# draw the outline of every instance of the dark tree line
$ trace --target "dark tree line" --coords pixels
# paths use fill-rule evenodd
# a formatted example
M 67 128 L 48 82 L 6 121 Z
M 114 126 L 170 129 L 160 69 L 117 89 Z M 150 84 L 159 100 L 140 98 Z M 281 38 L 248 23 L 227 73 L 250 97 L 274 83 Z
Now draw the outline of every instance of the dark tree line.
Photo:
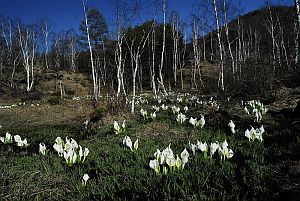
M 211 83 L 224 82 L 222 90 L 226 90 L 246 81 L 268 81 L 269 88 L 274 87 L 274 81 L 283 77 L 282 75 L 298 69 L 299 45 L 299 25 L 294 7 L 280 6 L 274 7 L 267 3 L 263 9 L 251 12 L 241 17 L 228 0 L 223 0 L 221 1 L 211 1 L 201 8 L 201 12 L 192 15 L 189 22 L 182 21 L 177 12 L 172 11 L 165 23 L 160 23 L 154 18 L 139 25 L 133 26 L 128 25 L 119 29 L 117 38 L 109 33 L 108 27 L 105 19 L 99 10 L 92 8 L 87 10 L 87 24 L 84 18 L 79 24 L 80 34 L 73 29 L 57 33 L 53 32 L 54 25 L 46 18 L 32 25 L 27 25 L 16 19 L 0 17 L 0 86 L 15 89 L 25 86 L 27 92 L 34 89 L 36 71 L 41 69 L 58 74 L 61 70 L 91 74 L 91 60 L 88 45 L 86 26 L 88 24 L 94 66 L 100 95 L 100 88 L 117 93 L 122 90 L 129 93 L 133 91 L 152 90 L 154 94 L 167 88 L 184 89 L 191 88 L 203 91 L 207 88 L 211 88 Z M 212 78 L 205 74 L 207 66 L 218 66 L 221 58 L 223 65 L 218 77 Z M 124 86 L 123 89 L 119 89 L 120 79 Z M 220 27 L 216 30 L 215 19 Z

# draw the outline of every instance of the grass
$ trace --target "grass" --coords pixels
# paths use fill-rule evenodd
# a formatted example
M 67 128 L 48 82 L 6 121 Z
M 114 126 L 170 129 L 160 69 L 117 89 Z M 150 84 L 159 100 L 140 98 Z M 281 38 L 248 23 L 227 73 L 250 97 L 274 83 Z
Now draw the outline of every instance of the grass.
M 227 125 L 222 129 L 206 126 L 202 129 L 193 127 L 187 123 L 180 125 L 175 121 L 175 116 L 170 112 L 160 112 L 156 120 L 150 120 L 144 121 L 139 115 L 133 116 L 125 115 L 113 116 L 106 115 L 99 126 L 86 130 L 81 125 L 89 112 L 93 110 L 85 103 L 70 102 L 66 104 L 50 106 L 46 103 L 42 104 L 40 108 L 27 106 L 1 111 L 0 122 L 4 128 L 1 132 L 1 136 L 7 131 L 27 138 L 30 146 L 24 150 L 0 143 L 0 197 L 4 200 L 138 200 L 142 199 L 151 200 L 231 200 L 254 199 L 271 199 L 271 182 L 275 177 L 279 166 L 271 161 L 279 155 L 284 153 L 281 149 L 274 153 L 275 148 L 257 141 L 250 143 L 243 135 L 244 129 L 241 123 L 240 131 L 236 135 L 231 134 L 225 129 Z M 198 140 L 212 142 L 217 141 L 221 142 L 226 139 L 235 156 L 227 161 L 220 161 L 218 156 L 206 159 L 198 150 L 194 156 L 191 151 L 189 161 L 183 171 L 175 171 L 165 175 L 161 174 L 157 175 L 148 165 L 150 160 L 157 149 L 162 150 L 170 144 L 174 153 L 180 155 L 184 148 L 188 148 L 188 142 L 194 143 Z M 54 141 L 57 136 L 73 138 L 83 147 L 88 147 L 90 153 L 85 163 L 68 167 L 52 148 Z M 139 149 L 132 152 L 121 143 L 125 135 L 129 135 L 132 140 L 139 139 Z M 119 135 L 113 134 L 112 123 L 115 119 L 121 121 L 125 118 L 127 127 L 125 132 Z M 45 156 L 38 154 L 38 144 L 41 142 L 45 143 L 50 152 Z M 206 111 L 191 107 L 188 116 L 203 114 L 207 116 Z M 82 186 L 82 177 L 86 172 L 90 177 L 86 186 Z M 272 138 L 273 133 L 267 132 L 264 137 L 268 140 Z M 244 121 L 245 117 L 238 111 L 234 114 Z M 62 115 L 62 110 L 64 114 L 59 120 L 58 116 Z

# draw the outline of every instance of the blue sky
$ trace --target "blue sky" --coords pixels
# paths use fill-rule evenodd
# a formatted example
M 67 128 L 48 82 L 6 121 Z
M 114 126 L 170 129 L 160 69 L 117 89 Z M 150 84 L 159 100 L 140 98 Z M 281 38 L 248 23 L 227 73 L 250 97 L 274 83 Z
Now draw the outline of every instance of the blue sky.
M 17 17 L 21 18 L 23 22 L 28 23 L 32 23 L 44 17 L 48 17 L 55 25 L 55 31 L 65 30 L 69 28 L 73 28 L 77 31 L 79 26 L 80 21 L 83 17 L 82 0 L 0 0 L 0 15 L 8 17 Z M 100 10 L 106 19 L 111 31 L 113 28 L 114 21 L 113 6 L 112 0 L 88 0 L 89 7 L 94 7 Z M 182 19 L 187 19 L 190 14 L 193 7 L 193 3 L 196 1 L 202 1 L 200 0 L 167 0 L 168 4 L 168 11 L 174 10 L 178 11 Z M 240 0 L 245 13 L 259 8 L 263 5 L 265 0 Z M 150 9 L 145 8 L 141 13 L 142 18 L 146 18 L 150 15 Z M 142 0 L 143 6 L 147 7 L 152 0 Z M 293 4 L 293 0 L 278 0 L 284 3 Z M 236 2 L 239 0 L 232 0 Z

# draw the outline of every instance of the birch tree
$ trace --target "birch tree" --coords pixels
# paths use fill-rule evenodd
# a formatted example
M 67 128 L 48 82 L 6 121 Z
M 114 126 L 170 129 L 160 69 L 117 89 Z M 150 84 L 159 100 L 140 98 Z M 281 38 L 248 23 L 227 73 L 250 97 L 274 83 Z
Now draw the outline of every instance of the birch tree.
M 93 87 L 93 96 L 94 100 L 97 100 L 98 98 L 98 94 L 100 94 L 99 88 L 98 85 L 98 81 L 96 71 L 94 64 L 93 54 L 91 42 L 90 38 L 89 27 L 87 15 L 87 0 L 83 0 L 83 8 L 85 21 L 88 44 L 90 55 L 91 67 L 92 71 Z
M 149 33 L 145 33 L 145 31 L 143 31 L 143 35 L 139 42 L 138 43 L 137 38 L 136 36 L 128 42 L 126 39 L 126 43 L 128 47 L 130 53 L 132 70 L 132 82 L 133 88 L 131 104 L 131 113 L 134 114 L 135 108 L 136 90 L 136 78 L 137 72 L 139 68 L 139 63 L 140 57 L 142 53 L 146 43 L 148 40 L 151 30 L 147 32 Z
M 296 11 L 297 15 L 297 23 L 298 23 L 296 35 L 295 39 L 296 38 L 295 42 L 296 42 L 295 46 L 296 54 L 295 52 L 295 57 L 294 61 L 297 66 L 299 62 L 299 43 L 300 27 L 300 1 L 298 0 L 294 0 L 295 2 Z
M 166 0 L 163 0 L 163 40 L 161 56 L 161 61 L 159 67 L 159 77 L 158 82 L 163 91 L 164 95 L 167 95 L 166 89 L 165 89 L 163 77 L 162 72 L 164 65 L 165 48 L 166 29 Z
M 222 89 L 220 90 L 224 91 L 224 65 L 223 50 L 222 46 L 221 31 L 219 23 L 220 17 L 219 19 L 219 14 L 217 6 L 217 4 L 216 0 L 213 0 L 214 11 L 215 17 L 216 29 L 218 41 L 218 45 L 220 57 L 219 70 L 219 75 L 218 86 Z
M 21 51 L 22 58 L 22 62 L 26 72 L 26 80 L 27 84 L 26 89 L 28 93 L 32 90 L 34 83 L 34 76 L 35 58 L 37 47 L 38 35 L 36 30 L 34 26 L 29 27 L 29 26 L 25 27 L 24 25 L 22 28 L 20 23 L 17 23 L 18 35 L 18 41 Z

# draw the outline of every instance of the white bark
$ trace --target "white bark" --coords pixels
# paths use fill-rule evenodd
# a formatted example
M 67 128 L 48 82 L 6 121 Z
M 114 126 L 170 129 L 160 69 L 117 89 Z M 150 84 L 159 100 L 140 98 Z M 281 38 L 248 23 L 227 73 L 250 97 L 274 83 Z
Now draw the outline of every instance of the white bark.
M 295 60 L 294 60 L 296 65 L 298 65 L 299 61 L 299 37 L 300 33 L 299 35 L 300 31 L 300 2 L 299 0 L 295 0 L 295 4 L 297 15 L 297 20 L 298 24 L 297 29 L 295 40 L 295 50 L 296 54 L 295 56 Z
M 163 0 L 163 45 L 161 55 L 161 62 L 159 68 L 159 78 L 158 82 L 159 82 L 161 88 L 162 88 L 164 95 L 167 95 L 166 89 L 165 89 L 163 77 L 162 72 L 164 64 L 165 47 L 165 43 L 166 27 L 166 0 Z
M 220 62 L 219 66 L 220 66 L 219 77 L 218 86 L 222 89 L 220 90 L 224 91 L 224 69 L 223 52 L 221 36 L 221 32 L 219 22 L 219 16 L 216 3 L 216 0 L 213 0 L 214 10 L 216 23 L 217 33 L 218 43 L 220 58 Z
M 98 95 L 101 93 L 98 90 L 98 82 L 96 72 L 95 65 L 94 67 L 93 53 L 90 38 L 89 31 L 89 27 L 88 23 L 87 14 L 86 8 L 87 0 L 83 0 L 83 5 L 85 21 L 87 37 L 88 41 L 89 50 L 90 54 L 91 66 L 92 70 L 93 88 L 93 97 L 96 101 L 98 99 Z
M 26 30 L 22 31 L 21 30 L 20 24 L 17 25 L 18 29 L 18 40 L 21 50 L 22 59 L 24 68 L 25 68 L 26 74 L 27 87 L 26 88 L 27 92 L 31 92 L 34 82 L 34 70 L 35 54 L 37 47 L 36 45 L 37 41 L 37 37 L 34 28 L 28 29 L 30 28 L 26 28 Z

